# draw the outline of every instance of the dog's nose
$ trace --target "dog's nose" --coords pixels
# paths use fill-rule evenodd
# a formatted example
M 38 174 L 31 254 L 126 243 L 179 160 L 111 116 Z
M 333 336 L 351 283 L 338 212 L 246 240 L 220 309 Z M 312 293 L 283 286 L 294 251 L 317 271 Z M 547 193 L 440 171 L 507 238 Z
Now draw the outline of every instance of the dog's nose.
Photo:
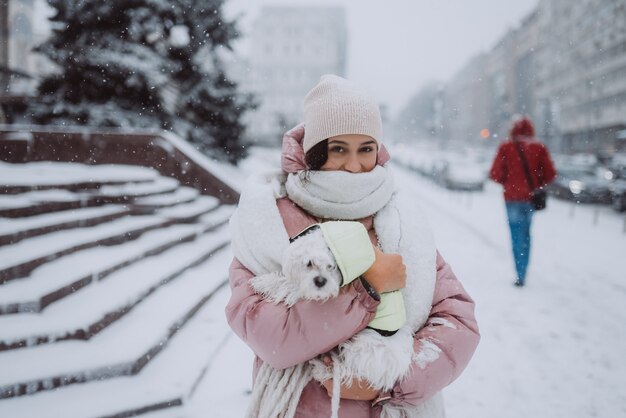
M 315 285 L 319 288 L 323 287 L 326 284 L 327 280 L 326 278 L 318 276 L 316 276 L 313 280 Z

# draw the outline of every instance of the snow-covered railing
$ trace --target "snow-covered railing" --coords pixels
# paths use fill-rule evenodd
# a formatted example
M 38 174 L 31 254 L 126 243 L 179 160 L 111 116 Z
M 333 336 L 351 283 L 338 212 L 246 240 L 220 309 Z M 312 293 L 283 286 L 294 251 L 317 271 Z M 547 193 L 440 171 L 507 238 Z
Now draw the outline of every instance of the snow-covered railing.
M 13 163 L 20 163 L 32 161 L 54 161 L 77 162 L 89 164 L 126 164 L 152 167 L 163 175 L 175 178 L 182 184 L 196 188 L 203 194 L 213 195 L 226 204 L 236 203 L 239 198 L 236 185 L 229 181 L 228 177 L 221 168 L 221 164 L 213 161 L 181 138 L 170 132 L 159 130 L 116 128 L 71 127 L 24 125 L 0 125 L 0 160 Z

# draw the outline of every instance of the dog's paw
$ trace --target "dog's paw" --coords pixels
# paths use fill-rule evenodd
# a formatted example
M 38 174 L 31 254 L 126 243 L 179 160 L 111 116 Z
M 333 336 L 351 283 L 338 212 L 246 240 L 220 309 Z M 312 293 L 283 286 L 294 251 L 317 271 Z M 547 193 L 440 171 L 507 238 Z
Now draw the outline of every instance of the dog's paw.
M 404 326 L 394 335 L 385 337 L 370 329 L 365 329 L 340 346 L 340 356 L 342 367 L 342 375 L 357 377 L 368 380 L 375 389 L 388 390 L 393 388 L 398 380 L 402 379 L 409 372 L 413 354 L 413 334 L 408 326 Z
M 318 357 L 309 361 L 309 365 L 311 370 L 311 372 L 313 379 L 319 382 L 323 382 L 328 380 L 332 378 L 333 374 L 332 370 L 332 366 L 327 366 L 322 359 Z

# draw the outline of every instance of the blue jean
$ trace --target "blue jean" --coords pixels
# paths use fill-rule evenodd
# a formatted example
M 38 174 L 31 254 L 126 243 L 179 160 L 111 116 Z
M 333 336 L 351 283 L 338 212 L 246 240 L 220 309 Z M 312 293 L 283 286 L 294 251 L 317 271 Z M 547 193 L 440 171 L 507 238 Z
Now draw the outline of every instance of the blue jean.
M 521 284 L 524 284 L 529 260 L 531 240 L 530 233 L 531 224 L 534 208 L 530 202 L 506 202 L 506 208 L 512 240 L 512 247 L 518 279 Z

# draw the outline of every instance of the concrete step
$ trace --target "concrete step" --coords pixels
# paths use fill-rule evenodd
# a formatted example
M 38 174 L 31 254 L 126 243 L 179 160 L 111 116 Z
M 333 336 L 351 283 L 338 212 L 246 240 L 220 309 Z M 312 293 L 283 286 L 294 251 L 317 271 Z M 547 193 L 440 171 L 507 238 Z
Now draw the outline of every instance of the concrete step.
M 173 206 L 193 201 L 198 197 L 199 193 L 197 189 L 186 187 L 179 187 L 177 190 L 169 194 L 154 195 L 148 197 L 138 198 L 134 200 L 133 205 L 137 208 L 154 209 Z
M 146 232 L 136 239 L 112 246 L 100 246 L 76 252 L 52 261 L 37 268 L 26 278 L 10 281 L 2 285 L 0 293 L 0 315 L 14 314 L 22 312 L 38 312 L 50 305 L 98 281 L 119 270 L 135 263 L 146 257 L 157 255 L 171 248 L 194 239 L 199 235 L 227 222 L 233 210 L 233 206 L 222 206 L 199 218 L 198 224 L 188 225 L 175 225 Z
M 199 217 L 208 213 L 220 206 L 220 202 L 217 198 L 210 196 L 199 196 L 193 201 L 187 203 L 183 203 L 175 206 L 163 208 L 156 211 L 155 214 L 161 217 L 177 221 L 178 222 L 189 222 L 194 221 Z
M 132 209 L 126 205 L 107 205 L 99 207 L 92 207 L 55 212 L 17 219 L 0 218 L 0 246 L 5 245 L 14 244 L 24 239 L 53 232 L 81 227 L 93 226 L 119 218 L 132 213 Z
M 65 190 L 49 190 L 26 192 L 15 195 L 0 195 L 0 216 L 7 218 L 18 218 L 27 217 L 54 212 L 96 206 L 101 205 L 94 200 L 88 200 L 86 196 L 81 195 Z
M 136 375 L 160 354 L 173 338 L 222 286 L 226 285 L 227 266 L 232 258 L 231 252 L 225 248 L 200 265 L 184 273 L 181 277 L 162 286 L 143 302 L 114 324 L 87 341 L 72 340 L 0 353 L 0 399 L 26 395 L 84 382 L 101 381 L 116 377 Z M 177 355 L 179 367 L 187 367 L 188 359 Z
M 132 203 L 136 200 L 154 196 L 155 197 L 176 192 L 180 186 L 177 180 L 165 177 L 159 177 L 153 180 L 137 183 L 116 183 L 116 185 L 104 185 L 100 188 L 88 189 L 79 189 L 73 191 L 58 189 L 27 191 L 19 194 L 5 195 L 0 195 L 0 216 L 7 218 L 20 218 L 60 211 L 112 204 L 121 204 Z
M 171 225 L 174 221 L 156 216 L 135 216 L 126 217 L 92 227 L 78 228 L 72 230 L 56 232 L 23 240 L 13 245 L 0 247 L 0 284 L 16 279 L 28 276 L 33 269 L 43 264 L 72 253 L 101 245 L 111 245 L 131 240 L 150 230 L 161 228 Z
M 129 183 L 139 183 L 152 182 L 161 176 L 152 168 L 136 166 L 107 164 L 103 165 L 89 165 L 77 163 L 42 161 L 16 164 L 0 162 L 0 176 L 3 180 L 0 186 L 0 194 L 14 194 L 37 190 L 61 189 L 71 191 L 90 189 L 97 189 L 107 185 L 111 186 Z
M 162 286 L 181 277 L 188 269 L 201 263 L 228 243 L 228 232 L 225 225 L 197 239 L 175 247 L 155 256 L 145 258 L 110 275 L 106 278 L 78 292 L 70 294 L 41 313 L 28 313 L 0 316 L 0 350 L 23 349 L 30 346 L 48 344 L 70 339 L 88 340 L 126 315 Z
M 187 418 L 186 407 L 190 397 L 205 396 L 195 391 L 206 370 L 218 362 L 220 354 L 228 342 L 237 337 L 232 334 L 226 322 L 223 310 L 231 292 L 225 285 L 208 300 L 158 355 L 135 375 L 118 377 L 61 387 L 53 391 L 43 391 L 27 396 L 21 396 L 0 400 L 0 417 L 73 418 L 124 418 L 138 415 L 149 418 Z M 72 407 L 59 407 L 65 405 Z M 223 417 L 212 415 L 216 418 Z

